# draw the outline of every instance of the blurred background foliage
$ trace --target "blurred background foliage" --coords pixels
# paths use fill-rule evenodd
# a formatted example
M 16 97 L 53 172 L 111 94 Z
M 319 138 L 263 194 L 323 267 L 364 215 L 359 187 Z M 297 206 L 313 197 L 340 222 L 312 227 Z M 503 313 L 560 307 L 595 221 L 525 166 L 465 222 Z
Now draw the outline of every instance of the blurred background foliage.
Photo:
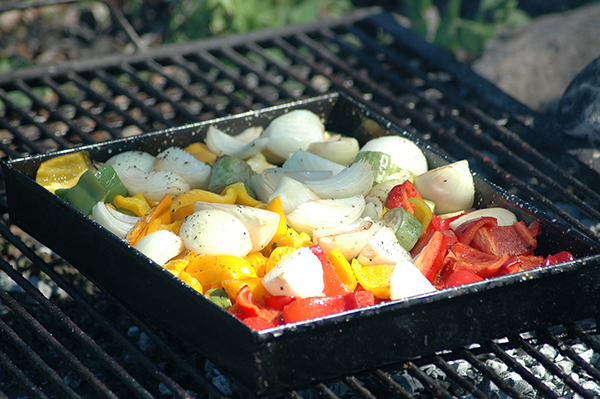
M 592 1 L 586 0 L 387 0 L 380 1 L 358 0 L 112 0 L 142 37 L 144 43 L 150 47 L 168 43 L 179 43 L 203 38 L 282 26 L 340 16 L 357 8 L 377 5 L 402 17 L 405 24 L 430 41 L 450 52 L 460 60 L 468 63 L 480 56 L 487 41 L 505 29 L 525 25 L 533 17 L 543 14 L 565 11 Z M 129 53 L 135 50 L 132 44 L 112 20 L 107 6 L 98 1 L 83 0 L 73 3 L 0 13 L 0 73 L 32 65 L 41 65 L 113 52 Z M 21 0 L 20 5 L 34 0 Z

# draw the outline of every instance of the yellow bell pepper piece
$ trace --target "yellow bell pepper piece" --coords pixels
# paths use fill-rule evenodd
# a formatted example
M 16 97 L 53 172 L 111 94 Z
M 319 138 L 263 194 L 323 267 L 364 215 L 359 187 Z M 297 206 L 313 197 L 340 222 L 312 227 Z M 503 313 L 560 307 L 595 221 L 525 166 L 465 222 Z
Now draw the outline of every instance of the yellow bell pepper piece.
M 166 225 L 171 223 L 171 209 L 172 199 L 171 195 L 165 195 L 161 201 L 153 208 L 149 212 L 142 216 L 130 231 L 127 236 L 127 242 L 134 247 L 140 239 L 154 231 L 159 230 L 161 225 Z
M 113 200 L 115 205 L 117 209 L 121 209 L 126 210 L 131 212 L 137 216 L 141 217 L 150 211 L 151 207 L 147 200 L 145 198 L 142 193 L 138 193 L 132 197 L 125 197 L 120 195 L 116 195 Z
M 170 271 L 175 277 L 178 277 L 181 271 L 182 272 L 189 264 L 189 259 L 183 258 L 181 259 L 177 258 L 169 261 L 163 266 L 166 270 Z
M 276 247 L 283 246 L 288 246 L 293 247 L 297 249 L 303 246 L 308 246 L 312 245 L 311 237 L 307 234 L 303 232 L 301 233 L 296 232 L 293 228 L 287 228 L 286 233 L 282 238 L 275 243 Z
M 185 270 L 191 276 L 196 278 L 205 289 L 220 287 L 222 281 L 227 280 L 252 277 L 257 277 L 256 271 L 246 259 L 233 255 L 214 255 L 196 255 L 190 259 L 190 263 Z
M 276 231 L 271 241 L 267 246 L 269 248 L 275 243 L 280 240 L 284 237 L 287 231 L 287 223 L 285 214 L 283 208 L 282 202 L 280 197 L 276 197 L 267 205 L 266 209 L 273 212 L 277 213 L 280 217 L 278 226 Z
M 247 285 L 248 285 L 251 291 L 254 298 L 259 302 L 264 303 L 263 296 L 269 293 L 268 292 L 263 285 L 260 277 L 251 277 L 247 278 L 243 278 L 230 280 L 223 280 L 222 285 L 231 300 L 235 299 L 236 296 L 240 289 Z
M 198 142 L 191 144 L 184 148 L 185 151 L 193 155 L 194 157 L 202 162 L 212 165 L 215 163 L 218 156 L 219 155 L 209 150 L 206 144 Z
M 265 208 L 266 204 L 252 197 L 248 192 L 245 185 L 241 182 L 237 182 L 226 187 L 223 191 L 223 193 L 227 193 L 228 191 L 233 190 L 236 195 L 236 199 L 234 203 L 247 206 Z
M 340 278 L 345 287 L 351 292 L 355 290 L 358 283 L 352 268 L 348 261 L 341 252 L 337 249 L 333 249 L 328 253 L 328 258 L 334 268 L 335 272 Z
M 254 268 L 256 272 L 257 276 L 262 278 L 266 274 L 265 267 L 269 259 L 260 252 L 254 252 L 249 254 L 245 258 Z
M 203 287 L 197 279 L 186 272 L 184 271 L 183 271 L 179 273 L 178 277 L 187 284 L 197 291 L 202 294 L 204 293 L 204 289 Z
M 281 246 L 274 249 L 271 253 L 265 266 L 265 272 L 268 273 L 278 264 L 285 259 L 298 248 L 287 246 Z
M 82 174 L 86 172 L 91 167 L 91 163 L 88 152 L 83 151 L 73 153 L 55 157 L 44 161 L 39 167 L 36 173 L 36 182 L 53 193 L 58 189 L 63 188 L 67 189 L 75 186 Z
M 421 234 L 423 234 L 427 229 L 433 217 L 433 213 L 430 207 L 424 200 L 420 198 L 415 196 L 416 197 L 411 197 L 406 200 L 415 206 L 414 215 L 422 224 Z
M 389 275 L 395 265 L 382 265 L 364 266 L 355 259 L 353 259 L 351 265 L 358 283 L 366 290 L 371 290 L 375 297 L 382 299 L 389 299 L 390 295 L 389 288 Z

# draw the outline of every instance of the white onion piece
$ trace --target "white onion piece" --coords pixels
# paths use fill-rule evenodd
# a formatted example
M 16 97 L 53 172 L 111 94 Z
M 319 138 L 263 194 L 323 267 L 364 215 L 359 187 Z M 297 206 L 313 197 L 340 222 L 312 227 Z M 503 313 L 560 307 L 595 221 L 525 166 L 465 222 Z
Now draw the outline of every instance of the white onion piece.
M 215 209 L 199 210 L 186 217 L 180 228 L 180 235 L 186 248 L 191 251 L 197 254 L 226 254 L 244 257 L 251 251 L 252 247 L 249 231 L 240 220 L 227 212 Z
M 356 259 L 357 259 L 362 266 L 377 265 L 394 265 L 401 261 L 408 261 L 412 260 L 410 253 L 401 246 L 398 241 L 394 232 L 389 228 L 385 226 L 379 229 L 371 238 Z
M 367 151 L 380 152 L 390 155 L 392 164 L 403 169 L 411 172 L 415 176 L 425 173 L 428 169 L 428 165 L 427 160 L 423 152 L 415 143 L 408 139 L 400 136 L 385 136 L 370 140 L 361 148 L 359 152 Z
M 265 209 L 235 204 L 224 204 L 204 202 L 196 202 L 194 205 L 194 211 L 209 209 L 215 209 L 227 212 L 240 220 L 249 231 L 252 248 L 251 252 L 256 252 L 262 250 L 271 241 L 277 230 L 280 218 L 280 214 Z
M 313 243 L 320 245 L 323 250 L 327 253 L 334 249 L 338 249 L 343 254 L 345 258 L 349 260 L 359 255 L 362 250 L 367 244 L 371 238 L 383 225 L 381 222 L 368 218 L 362 218 L 353 223 L 346 225 L 327 228 L 316 228 L 313 232 Z
M 414 183 L 415 187 L 425 200 L 433 201 L 435 205 L 436 214 L 443 214 L 467 210 L 473 207 L 475 192 L 473 177 L 467 160 L 462 160 L 436 168 L 416 177 Z
M 92 216 L 94 220 L 120 238 L 125 238 L 130 230 L 132 229 L 139 219 L 139 217 L 125 214 L 115 209 L 109 205 L 101 201 L 92 208 Z
M 167 171 L 175 173 L 185 180 L 189 185 L 191 189 L 206 189 L 210 178 L 211 166 L 200 161 L 191 154 L 183 149 L 178 147 L 170 147 L 157 155 L 154 162 L 154 171 Z
M 469 212 L 461 216 L 449 223 L 450 228 L 454 230 L 464 223 L 473 220 L 479 219 L 485 217 L 492 217 L 496 218 L 499 226 L 509 226 L 517 222 L 517 218 L 515 214 L 507 209 L 496 207 L 489 208 L 485 208 Z
M 246 158 L 246 162 L 256 174 L 261 174 L 265 170 L 270 168 L 274 168 L 277 166 L 272 164 L 267 161 L 265 155 L 260 152 L 247 159 Z
M 307 171 L 331 171 L 333 176 L 345 169 L 344 166 L 303 150 L 299 150 L 295 152 L 283 163 L 282 168 L 286 170 Z
M 145 236 L 139 240 L 135 247 L 138 250 L 158 264 L 162 266 L 185 250 L 182 240 L 179 236 L 172 232 L 167 230 L 157 230 Z
M 241 141 L 234 137 L 225 133 L 211 125 L 208 129 L 205 141 L 208 148 L 213 152 L 222 156 L 223 154 L 242 159 L 248 158 L 262 151 L 267 145 L 270 139 L 266 138 L 258 138 L 248 143 Z
M 264 128 L 261 126 L 250 126 L 238 134 L 237 133 L 234 137 L 238 140 L 245 143 L 249 143 L 259 138 L 264 131 Z
M 328 170 L 288 170 L 281 168 L 270 168 L 263 172 L 267 177 L 270 181 L 275 181 L 279 180 L 284 177 L 289 177 L 304 183 L 310 181 L 321 180 L 329 178 L 333 176 L 332 172 Z
M 365 206 L 365 201 L 363 196 L 354 196 L 354 197 L 335 199 L 324 199 L 308 201 L 300 205 L 290 213 L 286 215 L 286 219 L 289 225 L 298 232 L 303 232 L 312 236 L 313 230 L 317 228 L 326 228 L 348 224 L 355 222 L 361 215 Z
M 372 187 L 374 179 L 372 169 L 369 163 L 365 162 L 357 162 L 330 178 L 316 181 L 306 181 L 305 184 L 322 198 L 344 198 L 359 195 L 365 196 L 369 192 Z
M 172 172 L 163 171 L 159 172 L 145 172 L 134 167 L 130 167 L 121 173 L 119 177 L 131 196 L 142 193 L 147 200 L 152 201 L 159 201 L 167 194 L 178 195 L 190 190 L 189 184 L 178 175 Z
M 282 203 L 283 211 L 287 215 L 296 209 L 300 205 L 310 201 L 322 199 L 318 195 L 304 184 L 294 179 L 288 177 L 284 177 L 279 182 L 276 188 L 273 192 L 268 201 L 270 203 L 275 197 L 279 197 Z
M 384 208 L 384 204 L 382 202 L 379 198 L 370 196 L 366 196 L 365 199 L 366 204 L 363 212 L 362 217 L 369 217 L 374 220 L 380 220 L 382 216 Z
M 262 136 L 268 138 L 269 142 L 265 148 L 264 153 L 271 162 L 279 163 L 284 161 L 299 149 L 306 150 L 311 143 L 325 140 L 325 129 L 323 124 L 319 117 L 314 113 L 308 110 L 293 110 L 274 119 L 269 123 Z
M 435 287 L 431 283 L 415 266 L 412 262 L 407 260 L 396 263 L 389 276 L 390 299 L 393 300 L 403 299 L 409 297 L 436 291 Z
M 291 296 L 299 298 L 318 296 L 322 294 L 325 287 L 323 275 L 323 269 L 322 264 L 318 257 L 307 247 L 300 247 L 289 256 L 278 264 L 262 278 L 262 283 L 264 287 L 271 295 L 278 296 Z
M 116 173 L 120 177 L 122 172 L 131 167 L 135 167 L 145 172 L 151 172 L 155 170 L 153 169 L 155 157 L 147 152 L 139 151 L 126 151 L 115 155 L 108 159 L 105 164 L 113 166 Z
M 352 137 L 341 137 L 339 136 L 326 141 L 311 143 L 308 148 L 309 152 L 341 165 L 347 166 L 354 160 L 360 148 L 358 140 Z

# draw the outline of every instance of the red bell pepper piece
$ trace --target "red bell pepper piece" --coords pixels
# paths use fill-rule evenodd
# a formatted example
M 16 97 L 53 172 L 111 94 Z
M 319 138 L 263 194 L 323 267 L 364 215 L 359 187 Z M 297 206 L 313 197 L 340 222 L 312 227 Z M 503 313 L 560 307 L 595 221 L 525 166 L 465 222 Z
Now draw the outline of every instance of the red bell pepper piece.
M 333 266 L 329 260 L 327 255 L 319 245 L 312 245 L 310 248 L 313 253 L 318 257 L 321 262 L 323 268 L 324 292 L 325 296 L 335 296 L 344 295 L 349 292 L 336 272 Z
M 470 244 L 473 248 L 498 256 L 505 254 L 512 255 L 531 255 L 537 246 L 537 240 L 528 227 L 521 221 L 508 226 L 495 226 L 488 224 L 482 227 L 474 234 Z M 463 240 L 459 234 L 459 240 L 464 243 L 469 244 Z
M 497 226 L 497 219 L 493 217 L 483 217 L 477 219 L 471 220 L 463 223 L 455 229 L 455 234 L 457 235 L 459 242 L 469 246 L 476 234 L 481 228 L 491 226 Z
M 486 253 L 459 242 L 452 246 L 448 252 L 448 258 L 454 262 L 453 266 L 454 271 L 461 270 L 468 270 L 484 278 L 490 277 L 496 275 L 499 270 L 511 257 L 507 254 L 500 256 L 498 256 Z
M 282 312 L 285 323 L 296 322 L 328 315 L 344 311 L 344 298 L 340 296 L 335 296 L 333 297 L 317 297 L 297 298 L 285 307 Z
M 474 282 L 481 281 L 484 279 L 473 272 L 466 270 L 458 270 L 451 274 L 444 285 L 448 288 Z
M 266 305 L 270 308 L 278 310 L 283 310 L 284 306 L 285 306 L 292 302 L 295 298 L 291 296 L 277 296 L 266 294 L 268 295 L 263 295 L 263 299 Z
M 238 292 L 235 299 L 236 303 L 244 312 L 249 317 L 259 317 L 264 319 L 275 325 L 281 324 L 281 311 L 269 307 L 255 300 L 249 286 L 245 285 Z
M 408 202 L 408 198 L 414 197 L 418 197 L 422 199 L 421 195 L 419 194 L 417 190 L 411 182 L 407 180 L 403 183 L 393 187 L 390 191 L 387 198 L 386 203 L 386 208 L 391 209 L 398 207 L 402 207 L 408 211 L 412 214 L 414 214 L 415 205 Z
M 248 317 L 242 320 L 245 325 L 254 330 L 261 330 L 274 327 L 277 325 L 261 317 Z
M 375 302 L 375 298 L 373 292 L 369 290 L 357 290 L 359 291 L 354 291 L 343 296 L 344 302 L 344 310 L 350 310 L 367 306 L 372 306 Z
M 543 266 L 547 266 L 555 264 L 574 260 L 575 258 L 570 252 L 566 251 L 561 251 L 556 254 L 552 255 L 548 255 L 543 263 Z
M 430 282 L 434 282 L 444 263 L 444 259 L 448 250 L 446 236 L 440 232 L 435 232 L 425 247 L 421 251 L 414 263 L 417 268 L 427 277 Z

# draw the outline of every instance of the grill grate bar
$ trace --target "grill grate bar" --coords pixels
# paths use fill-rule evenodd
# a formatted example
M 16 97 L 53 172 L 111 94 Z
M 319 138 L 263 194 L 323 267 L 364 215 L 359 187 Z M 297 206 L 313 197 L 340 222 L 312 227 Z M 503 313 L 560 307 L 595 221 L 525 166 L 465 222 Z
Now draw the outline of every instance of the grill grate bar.
M 517 361 L 503 350 L 499 345 L 494 342 L 488 342 L 487 345 L 496 356 L 515 371 L 536 390 L 545 397 L 552 398 L 558 398 L 559 396 L 540 380 L 536 378 L 533 374 Z
M 446 399 L 452 399 L 452 395 L 446 390 L 436 381 L 425 373 L 418 367 L 412 362 L 407 362 L 406 365 L 408 372 L 423 383 L 424 386 L 436 397 Z
M 53 369 L 26 343 L 22 340 L 20 336 L 1 319 L 0 320 L 0 329 L 2 332 L 3 338 L 7 338 L 11 340 L 13 345 L 18 349 L 19 353 L 23 355 L 38 370 L 47 378 L 68 398 L 79 398 L 79 395 L 59 376 L 57 372 Z M 3 290 L 0 291 L 5 294 Z
M 574 362 L 577 366 L 582 368 L 586 372 L 596 380 L 600 380 L 600 370 L 599 370 L 583 359 L 569 346 L 562 340 L 558 338 L 548 330 L 544 330 L 539 333 L 544 337 L 544 339 L 552 345 L 558 348 L 563 354 Z
M 438 367 L 448 376 L 449 376 L 461 386 L 469 392 L 476 398 L 486 398 L 486 395 L 475 385 L 470 381 L 460 376 L 452 366 L 440 356 L 434 356 L 432 360 L 434 364 Z
M 105 352 L 67 316 L 55 305 L 49 301 L 19 273 L 12 268 L 9 264 L 0 259 L 0 268 L 8 275 L 31 296 L 48 311 L 55 316 L 56 320 L 69 330 L 76 332 L 75 336 L 81 341 L 121 379 L 121 381 L 135 391 L 139 397 L 146 398 L 153 397 L 113 359 Z M 106 394 L 110 392 L 106 386 L 96 378 L 94 374 L 85 366 L 59 342 L 55 339 L 51 333 L 23 308 L 7 294 L 2 296 L 2 300 L 11 304 L 11 308 L 30 324 L 41 335 L 70 363 L 75 366 L 75 370 L 79 373 L 97 389 Z M 1 289 L 0 294 L 4 294 Z
M 394 394 L 394 397 L 409 399 L 415 398 L 409 393 L 404 387 L 395 381 L 386 373 L 382 369 L 377 369 L 374 373 L 382 382 L 390 392 Z
M 145 115 L 151 116 L 160 126 L 154 126 L 152 127 L 158 129 L 166 127 L 173 127 L 174 123 L 166 118 L 155 110 L 150 107 L 143 101 L 139 99 L 132 93 L 114 80 L 112 76 L 104 70 L 98 69 L 92 72 L 97 77 L 101 79 L 114 93 L 118 93 L 128 98 L 135 107 L 143 111 Z
M 353 389 L 355 393 L 366 399 L 376 399 L 376 396 L 371 393 L 368 389 L 361 384 L 359 379 L 356 376 L 352 375 L 344 378 L 345 383 Z
M 132 117 L 128 112 L 124 112 L 112 101 L 102 94 L 92 89 L 89 83 L 86 79 L 74 72 L 68 72 L 67 77 L 72 81 L 92 99 L 97 102 L 105 105 L 108 109 L 107 113 L 110 111 L 122 116 L 125 121 L 130 125 L 138 127 L 143 131 L 147 128 L 135 118 Z
M 295 94 L 289 91 L 283 86 L 282 87 L 281 82 L 274 78 L 266 71 L 256 66 L 240 54 L 230 47 L 221 47 L 220 52 L 234 62 L 257 76 L 260 81 L 263 81 L 276 90 L 278 94 L 277 98 L 279 98 L 279 94 L 283 94 L 287 98 L 292 99 L 296 98 Z
M 494 372 L 483 362 L 475 355 L 469 350 L 465 348 L 460 348 L 458 351 L 459 354 L 479 371 L 502 391 L 506 393 L 510 397 L 519 399 L 524 398 L 524 395 L 520 393 L 515 390 L 502 378 Z
M 173 394 L 183 398 L 188 396 L 186 392 L 175 382 L 164 374 L 138 347 L 134 345 L 118 331 L 112 322 L 100 314 L 97 309 L 93 306 L 78 292 L 60 276 L 50 268 L 25 246 L 13 235 L 6 229 L 5 225 L 0 223 L 0 233 L 16 246 L 42 270 L 80 305 L 84 308 L 88 315 L 92 316 L 109 333 L 112 338 L 126 349 L 130 353 L 154 376 L 167 386 Z M 111 298 L 114 303 L 123 311 L 129 315 L 137 326 L 141 328 L 163 351 L 176 360 L 178 357 L 173 350 L 169 348 L 166 342 L 160 338 L 140 319 L 127 310 L 119 303 Z M 213 390 L 213 393 L 219 393 L 216 389 L 182 360 L 180 366 L 185 367 L 188 372 L 195 377 L 196 381 L 200 383 L 209 391 Z M 121 370 L 116 369 L 116 373 L 120 374 Z
M 20 120 L 35 127 L 43 137 L 48 138 L 52 140 L 62 148 L 67 148 L 69 145 L 67 141 L 53 133 L 44 125 L 38 122 L 21 107 L 11 101 L 7 94 L 4 90 L 0 89 L 0 100 L 4 102 L 7 108 L 14 112 L 20 116 Z M 20 133 L 16 136 L 22 138 Z
M 182 56 L 176 56 L 175 61 L 180 65 L 195 79 L 209 86 L 214 93 L 225 97 L 229 101 L 236 106 L 246 110 L 250 108 L 252 104 L 247 99 L 243 100 L 237 96 L 234 95 L 231 90 L 224 90 L 222 86 L 218 84 L 200 71 L 197 63 L 188 60 Z M 225 115 L 225 111 L 219 110 L 220 115 Z
M 217 116 L 224 116 L 224 113 L 223 113 L 215 107 L 208 103 L 203 101 L 199 96 L 191 92 L 185 85 L 174 79 L 170 76 L 164 71 L 164 67 L 154 60 L 148 60 L 146 63 L 149 69 L 159 74 L 167 80 L 171 86 L 177 87 L 179 89 L 189 98 L 200 103 L 202 108 L 198 111 L 202 113 L 202 109 L 206 108 L 212 113 L 211 119 Z M 192 120 L 195 120 L 199 119 L 198 116 L 191 116 Z M 177 66 L 183 69 L 185 68 L 182 65 Z
M 52 89 L 63 103 L 68 104 L 74 107 L 77 111 L 77 113 L 82 115 L 94 121 L 95 125 L 95 128 L 100 128 L 106 131 L 110 134 L 111 138 L 117 138 L 118 136 L 117 132 L 111 127 L 105 123 L 103 119 L 99 118 L 91 112 L 81 106 L 79 101 L 72 100 L 72 97 L 67 94 L 63 91 L 55 80 L 48 76 L 42 76 L 42 83 Z M 89 137 L 88 135 L 84 135 L 85 137 Z M 91 139 L 90 139 L 90 141 L 96 141 Z
M 188 122 L 195 121 L 196 117 L 188 112 L 188 111 L 177 103 L 173 101 L 156 89 L 151 85 L 139 77 L 139 71 L 136 71 L 130 64 L 124 63 L 121 66 L 122 70 L 129 75 L 134 82 L 135 82 L 147 93 L 154 97 L 156 99 L 162 102 L 167 103 L 179 114 L 183 116 Z M 174 122 L 168 122 L 171 124 Z
M 48 396 L 43 393 L 38 387 L 38 386 L 31 381 L 20 368 L 16 366 L 4 352 L 0 350 L 0 362 L 4 367 L 7 370 L 17 379 L 18 384 L 24 388 L 28 393 L 39 399 L 48 399 Z M 0 397 L 9 397 L 1 391 L 0 391 Z
M 95 141 L 85 134 L 77 127 L 67 118 L 62 117 L 59 113 L 55 111 L 39 99 L 32 90 L 30 86 L 25 83 L 22 79 L 18 79 L 15 83 L 15 86 L 29 97 L 37 108 L 46 110 L 49 114 L 54 120 L 61 121 L 66 124 L 68 128 L 68 132 L 74 134 L 85 143 L 93 144 Z

